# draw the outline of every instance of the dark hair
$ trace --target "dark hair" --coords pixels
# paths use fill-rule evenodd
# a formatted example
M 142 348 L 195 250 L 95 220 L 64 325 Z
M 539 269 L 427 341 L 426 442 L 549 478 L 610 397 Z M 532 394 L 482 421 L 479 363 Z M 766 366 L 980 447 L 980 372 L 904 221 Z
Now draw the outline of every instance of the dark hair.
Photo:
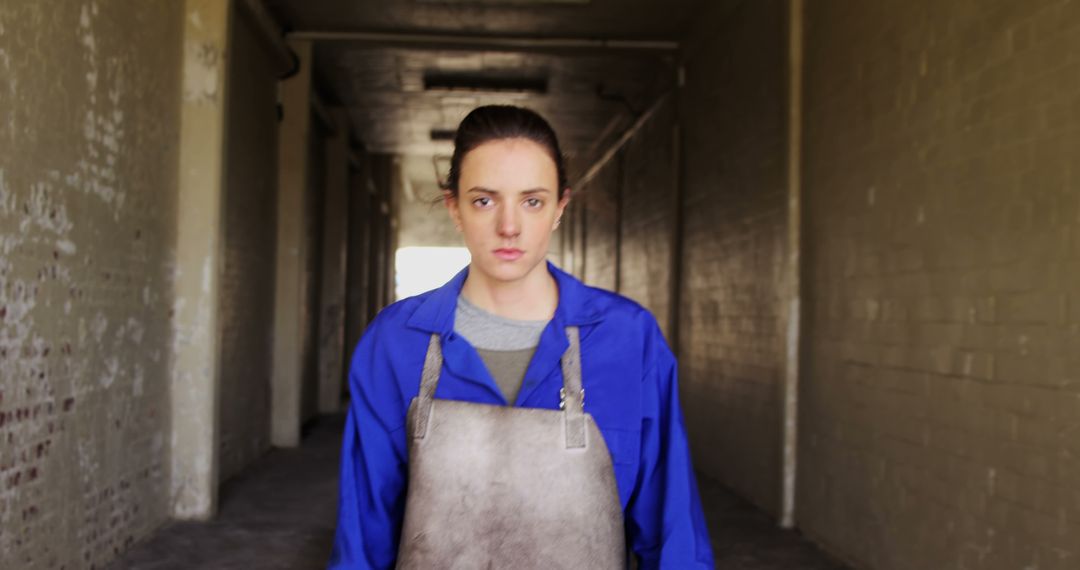
M 485 143 L 498 140 L 517 138 L 529 139 L 544 148 L 555 162 L 558 178 L 558 197 L 561 199 L 567 186 L 567 177 L 564 162 L 555 132 L 547 121 L 535 111 L 520 107 L 505 105 L 489 105 L 475 108 L 461 122 L 456 132 L 449 174 L 444 189 L 457 196 L 461 167 L 464 156 L 469 152 Z

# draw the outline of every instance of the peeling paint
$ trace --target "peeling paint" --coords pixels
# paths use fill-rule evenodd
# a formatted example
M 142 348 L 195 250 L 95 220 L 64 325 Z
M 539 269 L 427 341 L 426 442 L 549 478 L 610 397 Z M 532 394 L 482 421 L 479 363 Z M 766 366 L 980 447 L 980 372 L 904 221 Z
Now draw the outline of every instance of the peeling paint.
M 90 331 L 93 336 L 96 343 L 100 345 L 103 337 L 108 328 L 108 320 L 103 313 L 99 311 L 95 315 L 93 321 L 90 326 Z
M 184 74 L 184 100 L 188 102 L 215 102 L 219 97 L 221 52 L 218 47 L 209 43 L 189 41 L 185 43 Z
M 108 389 L 116 380 L 119 374 L 119 359 L 115 356 L 105 358 L 105 369 L 104 374 L 100 377 L 99 382 L 102 388 Z
M 32 225 L 38 229 L 46 231 L 62 236 L 66 236 L 74 226 L 68 217 L 66 204 L 60 199 L 57 192 L 49 182 L 40 182 L 31 186 L 29 198 L 24 206 L 25 216 L 20 224 L 20 231 L 24 234 L 28 233 Z
M 130 317 L 127 324 L 127 328 L 130 332 L 130 340 L 136 345 L 141 345 L 145 332 L 145 328 L 142 323 Z
M 160 353 L 169 343 L 166 311 L 146 306 L 168 295 L 169 223 L 174 223 L 175 145 L 179 121 L 182 6 L 104 3 L 80 1 L 53 6 L 30 2 L 0 5 L 0 107 L 9 110 L 0 121 L 0 439 L 0 528 L 20 527 L 18 535 L 0 533 L 0 566 L 13 559 L 24 568 L 104 567 L 127 540 L 137 540 L 164 521 L 168 468 L 165 449 L 152 449 L 151 438 L 167 429 L 167 361 Z

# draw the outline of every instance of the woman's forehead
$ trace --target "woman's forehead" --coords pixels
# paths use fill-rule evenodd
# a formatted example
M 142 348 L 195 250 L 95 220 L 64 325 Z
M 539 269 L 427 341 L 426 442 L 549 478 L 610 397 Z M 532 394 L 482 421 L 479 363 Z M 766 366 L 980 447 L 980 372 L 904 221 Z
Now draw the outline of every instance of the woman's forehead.
M 525 138 L 493 140 L 478 146 L 470 151 L 463 157 L 461 169 L 461 187 L 466 189 L 478 186 L 492 190 L 516 189 L 521 190 L 543 187 L 552 189 L 557 183 L 557 167 L 554 160 L 542 145 Z

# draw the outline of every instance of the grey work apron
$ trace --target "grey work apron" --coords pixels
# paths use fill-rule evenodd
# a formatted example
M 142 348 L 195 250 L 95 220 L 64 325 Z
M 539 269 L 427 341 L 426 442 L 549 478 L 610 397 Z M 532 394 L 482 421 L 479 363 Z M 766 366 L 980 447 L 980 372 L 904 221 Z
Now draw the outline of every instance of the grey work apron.
M 592 416 L 584 412 L 578 328 L 566 328 L 570 346 L 562 358 L 563 383 L 561 410 L 510 407 L 437 399 L 433 398 L 443 362 L 438 334 L 432 336 L 426 356 L 419 393 L 408 409 L 409 451 L 408 491 L 397 568 L 416 569 L 558 568 L 621 569 L 626 567 L 623 518 L 610 455 Z

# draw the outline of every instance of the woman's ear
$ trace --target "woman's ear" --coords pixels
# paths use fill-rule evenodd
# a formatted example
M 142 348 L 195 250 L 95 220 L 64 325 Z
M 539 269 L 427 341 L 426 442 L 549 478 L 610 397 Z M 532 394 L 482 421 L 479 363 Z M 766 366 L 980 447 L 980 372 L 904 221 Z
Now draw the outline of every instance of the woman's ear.
M 552 231 L 556 230 L 560 226 L 561 219 L 570 200 L 571 194 L 570 188 L 565 188 L 557 206 L 556 219 Z
M 462 228 L 459 205 L 457 198 L 452 191 L 447 189 L 442 191 L 443 195 L 443 202 L 448 211 L 452 221 L 456 227 L 457 231 L 461 232 Z
M 567 206 L 571 198 L 571 189 L 568 187 L 563 190 L 562 197 L 559 199 L 557 212 L 560 217 Z

